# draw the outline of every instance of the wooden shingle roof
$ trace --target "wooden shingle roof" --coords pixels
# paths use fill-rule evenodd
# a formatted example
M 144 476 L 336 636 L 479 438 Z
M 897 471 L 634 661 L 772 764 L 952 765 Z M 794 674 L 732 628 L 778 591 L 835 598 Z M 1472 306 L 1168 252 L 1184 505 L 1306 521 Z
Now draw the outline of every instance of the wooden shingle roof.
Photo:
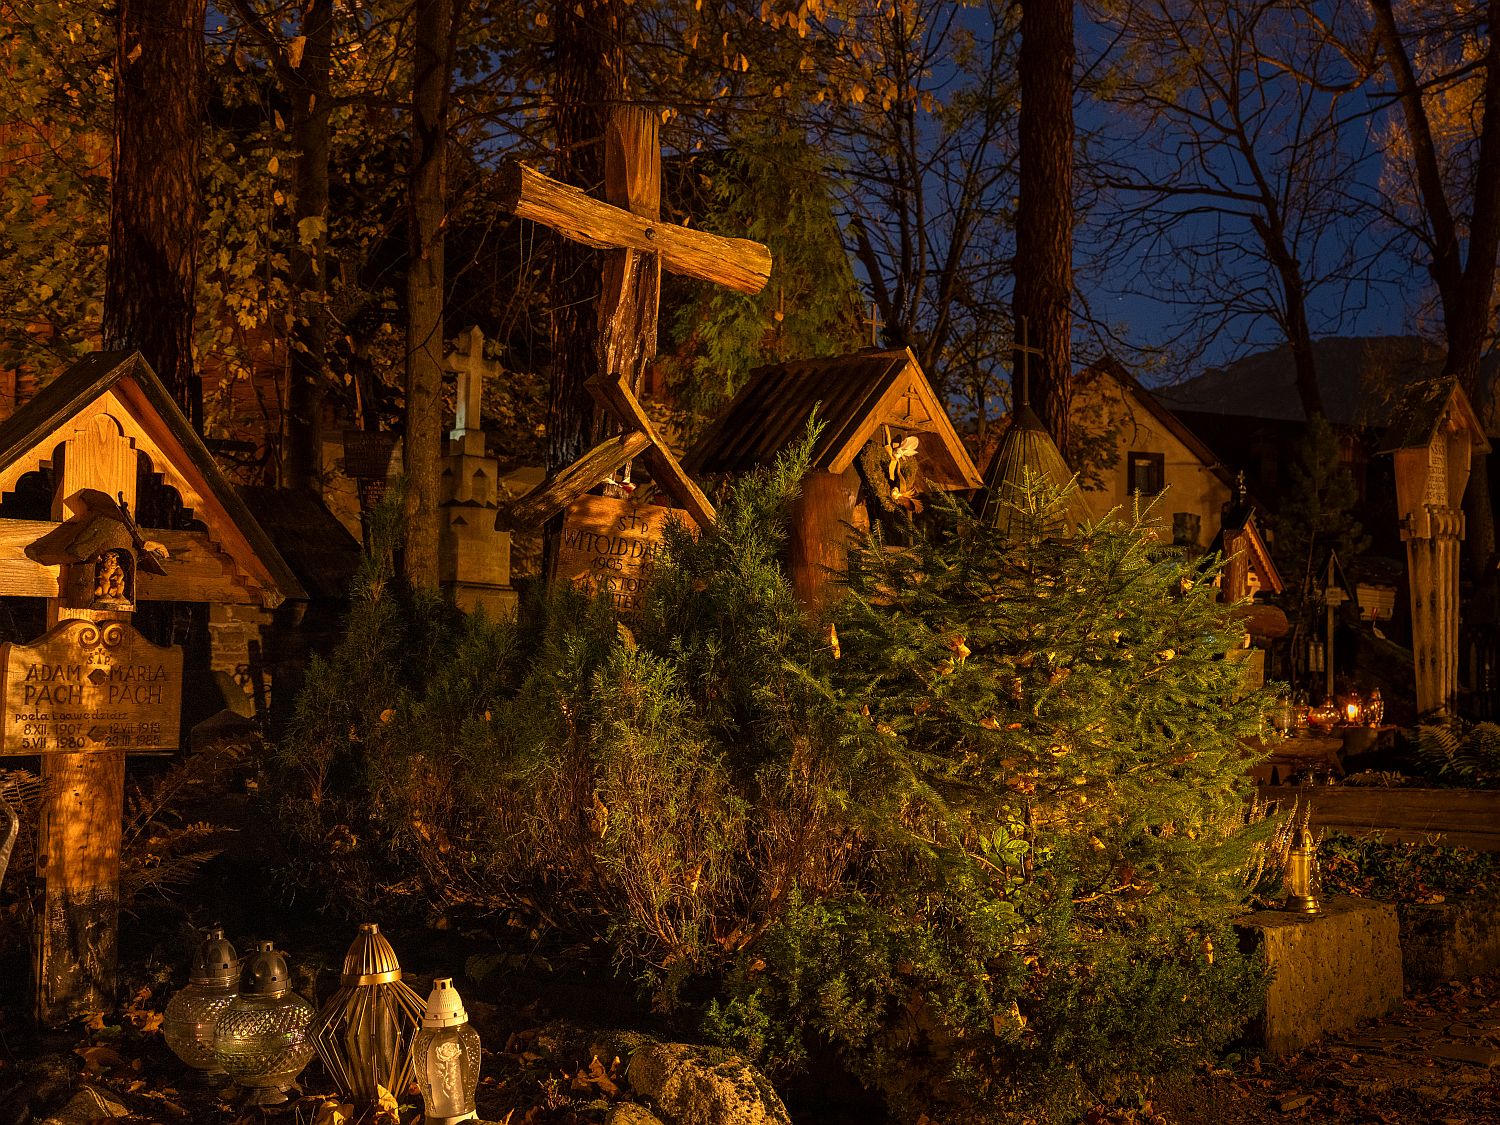
M 1437 377 L 1413 382 L 1393 414 L 1381 444 L 1380 452 L 1387 453 L 1401 449 L 1426 447 L 1444 424 L 1468 431 L 1472 447 L 1479 452 L 1488 452 L 1489 446 L 1483 427 L 1458 380 L 1452 377 Z

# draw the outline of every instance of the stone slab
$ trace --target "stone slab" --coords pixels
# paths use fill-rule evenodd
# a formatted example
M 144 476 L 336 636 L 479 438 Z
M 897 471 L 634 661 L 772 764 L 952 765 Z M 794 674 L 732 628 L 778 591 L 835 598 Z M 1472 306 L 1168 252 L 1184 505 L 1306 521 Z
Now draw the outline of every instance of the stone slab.
M 1403 994 L 1403 973 L 1397 913 L 1392 905 L 1349 897 L 1333 897 L 1325 901 L 1323 912 L 1314 916 L 1268 911 L 1248 915 L 1236 924 L 1246 951 L 1259 950 L 1272 972 L 1265 1010 L 1252 1029 L 1252 1036 L 1272 1054 L 1291 1054 L 1331 1032 L 1350 1028 L 1367 1019 L 1389 1014 L 1400 1005 Z
M 1500 1062 L 1500 1049 L 1485 1044 L 1465 1043 L 1444 1043 L 1429 1047 L 1429 1053 L 1434 1057 L 1489 1068 Z
M 1425 984 L 1456 980 L 1500 972 L 1500 895 L 1486 894 L 1455 901 L 1429 905 L 1407 904 L 1400 908 L 1404 969 L 1407 979 Z

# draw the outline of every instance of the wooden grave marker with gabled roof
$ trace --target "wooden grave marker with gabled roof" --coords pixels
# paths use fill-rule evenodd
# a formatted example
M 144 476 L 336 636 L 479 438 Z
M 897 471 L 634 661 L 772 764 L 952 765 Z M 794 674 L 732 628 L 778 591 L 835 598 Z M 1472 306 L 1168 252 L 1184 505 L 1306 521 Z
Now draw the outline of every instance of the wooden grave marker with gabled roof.
M 1414 382 L 1393 416 L 1381 451 L 1393 454 L 1401 535 L 1406 545 L 1410 590 L 1417 707 L 1421 716 L 1451 710 L 1457 693 L 1459 645 L 1459 546 L 1466 532 L 1462 502 L 1475 452 L 1486 453 L 1490 447 L 1482 424 L 1457 379 L 1449 377 Z
M 306 594 L 154 373 L 138 353 L 98 353 L 80 360 L 0 426 L 0 494 L 13 493 L 27 474 L 40 473 L 51 483 L 51 520 L 0 518 L 0 595 L 47 598 L 47 633 L 29 644 L 0 644 L 0 692 L 6 701 L 0 723 L 0 755 L 39 754 L 44 782 L 37 856 L 46 902 L 36 924 L 37 1016 L 45 1027 L 113 1007 L 125 752 L 178 750 L 182 696 L 182 649 L 158 647 L 135 631 L 131 616 L 139 602 L 156 600 L 246 604 L 269 608 Z M 138 483 L 158 474 L 205 530 L 185 531 L 137 526 Z
M 920 510 L 923 491 L 959 491 L 981 487 L 981 478 L 938 397 L 910 350 L 902 348 L 775 364 L 756 369 L 725 412 L 684 457 L 684 468 L 699 475 L 740 473 L 767 464 L 802 437 L 813 411 L 823 424 L 812 449 L 810 470 L 793 514 L 790 559 L 792 580 L 803 603 L 815 611 L 826 600 L 828 579 L 846 567 L 848 527 L 868 526 L 862 494 L 882 508 Z

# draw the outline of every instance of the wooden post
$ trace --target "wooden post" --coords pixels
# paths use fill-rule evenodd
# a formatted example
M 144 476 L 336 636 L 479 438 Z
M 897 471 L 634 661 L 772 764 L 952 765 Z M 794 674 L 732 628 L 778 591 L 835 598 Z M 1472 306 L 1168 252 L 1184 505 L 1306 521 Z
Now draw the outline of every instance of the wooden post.
M 39 817 L 38 873 L 45 883 L 43 911 L 39 917 L 36 950 L 37 1019 L 43 1027 L 54 1027 L 114 1008 L 116 985 L 120 850 L 124 786 L 124 754 L 123 750 L 46 753 L 42 758 L 43 797 Z
M 1347 599 L 1342 589 L 1337 584 L 1337 564 L 1335 555 L 1330 555 L 1324 591 L 1324 601 L 1326 609 L 1325 693 L 1328 701 L 1333 703 L 1335 688 L 1335 647 L 1336 611 Z
M 635 394 L 641 393 L 646 366 L 656 354 L 657 344 L 661 262 L 658 254 L 627 248 L 608 251 L 604 257 L 598 321 L 600 328 L 601 373 L 605 379 L 622 381 Z M 612 110 L 605 137 L 605 196 L 608 203 L 654 223 L 660 216 L 660 147 L 657 114 L 643 107 L 619 106 Z
M 847 545 L 851 527 L 868 526 L 865 506 L 858 501 L 861 484 L 857 471 L 853 466 L 838 474 L 821 470 L 810 471 L 801 482 L 801 494 L 792 507 L 789 549 L 790 577 L 799 600 L 814 617 L 820 612 L 829 597 L 828 584 L 834 575 L 842 574 L 847 566 Z
M 44 884 L 44 907 L 38 918 L 35 947 L 36 1016 L 43 1027 L 58 1027 L 74 1019 L 112 1010 L 115 1003 L 119 894 L 119 869 L 124 800 L 124 749 L 51 752 L 42 756 L 43 794 L 39 816 L 38 873 Z M 65 445 L 62 478 L 53 499 L 53 519 L 65 519 L 65 500 L 84 488 L 94 488 L 122 501 L 133 512 L 136 506 L 137 452 L 113 418 L 103 412 L 79 417 Z M 56 598 L 48 600 L 48 627 L 64 620 L 130 620 L 130 613 L 71 609 Z
M 1228 604 L 1235 604 L 1250 594 L 1249 577 L 1249 550 L 1244 533 L 1234 533 L 1225 535 L 1224 544 L 1225 563 L 1221 583 L 1221 600 Z

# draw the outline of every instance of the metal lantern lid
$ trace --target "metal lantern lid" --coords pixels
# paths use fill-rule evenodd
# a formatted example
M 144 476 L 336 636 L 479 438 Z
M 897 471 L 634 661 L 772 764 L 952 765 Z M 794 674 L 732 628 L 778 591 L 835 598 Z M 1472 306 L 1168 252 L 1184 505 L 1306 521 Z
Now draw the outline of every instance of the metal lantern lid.
M 365 923 L 360 926 L 358 935 L 347 951 L 344 961 L 341 984 L 354 987 L 389 983 L 402 980 L 402 973 L 393 947 L 381 933 L 377 923 Z
M 276 951 L 273 942 L 263 941 L 258 944 L 257 951 L 247 962 L 243 975 L 241 992 L 242 996 L 256 996 L 279 997 L 289 992 L 291 988 L 288 964 L 284 955 Z
M 421 1026 L 426 1029 L 434 1029 L 456 1026 L 467 1023 L 467 1013 L 461 997 L 451 978 L 437 978 L 427 1000 Z
M 232 944 L 226 939 L 222 928 L 215 926 L 206 933 L 195 953 L 189 972 L 189 984 L 220 987 L 228 987 L 234 984 L 239 975 L 240 961 Z

